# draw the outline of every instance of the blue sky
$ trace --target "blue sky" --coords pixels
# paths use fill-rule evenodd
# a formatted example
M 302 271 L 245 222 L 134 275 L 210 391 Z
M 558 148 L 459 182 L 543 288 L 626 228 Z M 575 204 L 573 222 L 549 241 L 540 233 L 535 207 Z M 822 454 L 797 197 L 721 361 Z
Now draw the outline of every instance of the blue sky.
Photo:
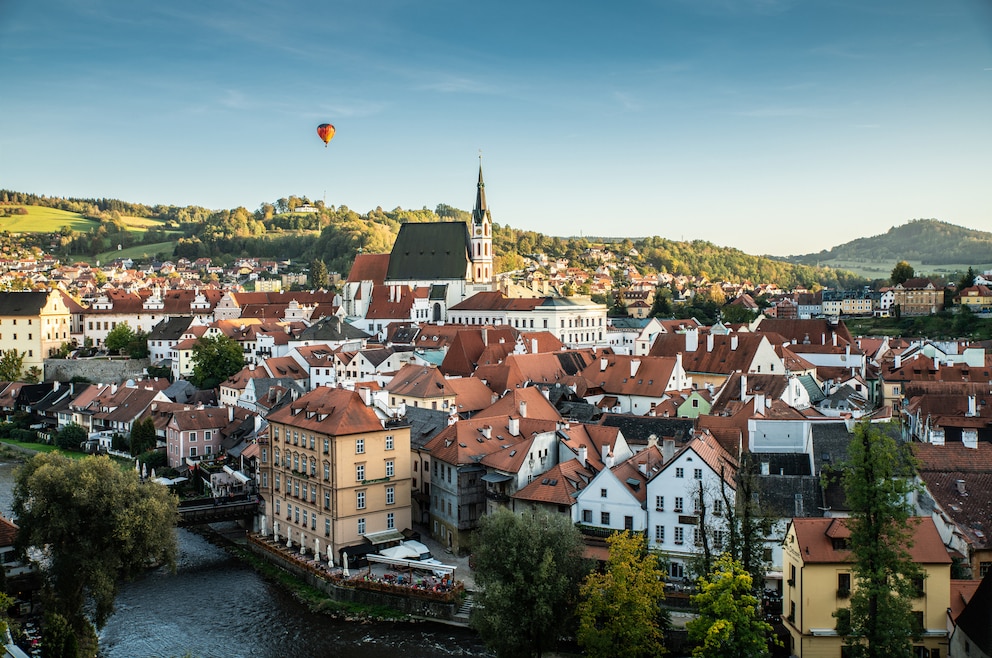
M 143 203 L 255 209 L 284 196 L 306 196 L 357 210 L 473 205 L 480 149 L 494 222 L 549 234 L 703 239 L 756 254 L 788 255 L 819 251 L 921 217 L 992 231 L 992 3 L 987 0 L 667 0 L 614 2 L 563 1 L 365 0 L 322 2 L 279 0 L 62 1 L 0 0 L 0 188 L 55 196 L 108 197 Z M 338 132 L 326 150 L 314 132 L 320 122 L 334 123 Z

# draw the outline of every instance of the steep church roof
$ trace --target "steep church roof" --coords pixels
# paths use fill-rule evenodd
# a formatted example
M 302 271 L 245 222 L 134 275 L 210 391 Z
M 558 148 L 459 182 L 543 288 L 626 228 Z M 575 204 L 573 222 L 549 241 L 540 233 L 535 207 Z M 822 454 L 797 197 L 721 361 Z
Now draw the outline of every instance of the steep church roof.
M 432 222 L 428 223 L 406 223 L 401 226 L 389 258 L 386 281 L 465 279 L 468 271 L 470 248 L 468 226 L 463 222 Z

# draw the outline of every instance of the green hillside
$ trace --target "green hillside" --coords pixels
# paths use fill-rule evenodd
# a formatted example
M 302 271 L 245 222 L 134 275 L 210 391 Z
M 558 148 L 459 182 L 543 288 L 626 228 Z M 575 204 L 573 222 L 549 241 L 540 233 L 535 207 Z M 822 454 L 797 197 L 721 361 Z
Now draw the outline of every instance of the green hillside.
M 992 233 L 971 229 L 932 219 L 918 219 L 893 228 L 884 234 L 858 239 L 817 253 L 791 257 L 790 262 L 843 268 L 858 272 L 869 278 L 887 278 L 896 263 L 903 260 L 909 262 L 917 272 L 937 275 L 952 274 L 966 270 L 969 266 L 979 270 L 992 268 Z

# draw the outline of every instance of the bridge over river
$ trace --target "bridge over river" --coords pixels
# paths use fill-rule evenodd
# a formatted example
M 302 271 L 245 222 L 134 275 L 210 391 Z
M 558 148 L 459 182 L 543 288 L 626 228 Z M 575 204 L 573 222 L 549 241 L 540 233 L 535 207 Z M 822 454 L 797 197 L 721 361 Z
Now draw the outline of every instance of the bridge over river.
M 179 516 L 178 527 L 185 527 L 227 521 L 246 521 L 246 527 L 251 528 L 253 520 L 257 514 L 262 512 L 261 501 L 258 497 L 249 495 L 240 495 L 213 499 L 209 498 L 185 501 L 181 501 L 178 508 Z

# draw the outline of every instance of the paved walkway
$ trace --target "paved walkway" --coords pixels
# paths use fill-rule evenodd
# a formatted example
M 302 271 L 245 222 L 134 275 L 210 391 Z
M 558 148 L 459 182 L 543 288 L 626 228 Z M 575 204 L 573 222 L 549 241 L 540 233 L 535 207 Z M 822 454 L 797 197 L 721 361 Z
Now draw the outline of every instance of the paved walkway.
M 467 591 L 475 591 L 474 574 L 469 565 L 469 557 L 455 555 L 440 543 L 431 538 L 429 532 L 426 527 L 415 525 L 413 529 L 420 533 L 420 541 L 428 547 L 435 558 L 444 564 L 456 567 L 455 580 L 463 582 Z

